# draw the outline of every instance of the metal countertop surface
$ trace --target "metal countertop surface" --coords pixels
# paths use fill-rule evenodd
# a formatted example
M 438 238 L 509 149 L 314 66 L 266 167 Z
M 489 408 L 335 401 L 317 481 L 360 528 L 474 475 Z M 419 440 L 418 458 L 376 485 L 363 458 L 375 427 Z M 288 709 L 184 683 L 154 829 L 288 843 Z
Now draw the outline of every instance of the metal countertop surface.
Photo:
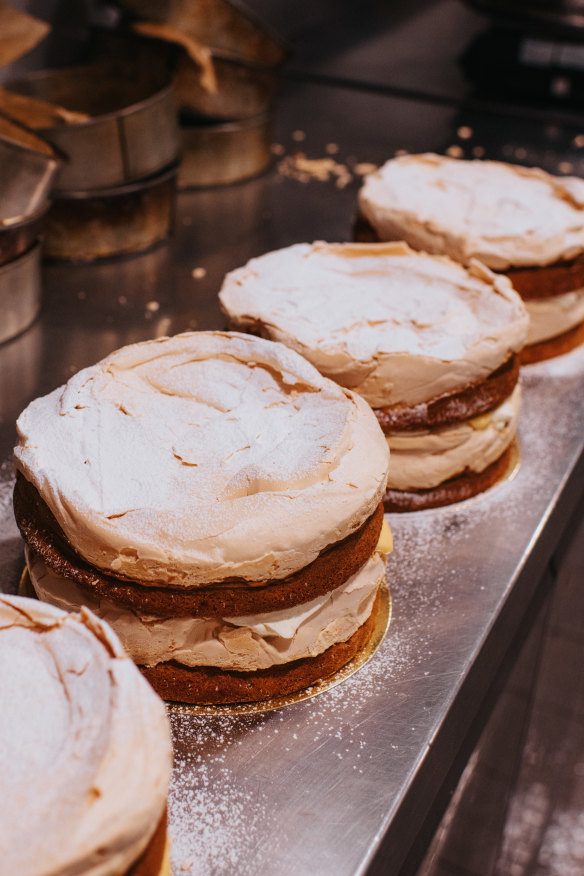
M 344 683 L 318 696 L 274 711 L 251 715 L 204 717 L 176 707 L 170 708 L 175 748 L 175 767 L 169 807 L 174 874 L 357 874 L 369 870 L 397 874 L 444 786 L 462 769 L 461 756 L 501 671 L 511 662 L 515 639 L 526 626 L 545 585 L 544 571 L 584 487 L 584 347 L 568 355 L 524 369 L 519 466 L 515 474 L 480 497 L 449 508 L 390 517 L 396 548 L 387 565 L 394 610 L 389 632 L 372 660 Z M 279 157 L 266 175 L 239 185 L 178 195 L 175 239 L 142 256 L 90 265 L 51 263 L 45 269 L 43 310 L 40 319 L 22 336 L 0 347 L 0 587 L 14 593 L 23 566 L 22 547 L 10 508 L 13 479 L 11 456 L 17 415 L 33 397 L 49 392 L 79 370 L 126 343 L 186 330 L 225 327 L 216 297 L 224 273 L 260 253 L 306 239 L 349 240 L 360 176 L 341 189 L 335 179 L 299 181 L 278 170 Z M 312 158 L 329 158 L 350 169 L 355 162 L 380 162 L 397 151 L 443 151 L 454 143 L 464 153 L 480 145 L 488 157 L 510 157 L 505 150 L 527 149 L 552 171 L 565 161 L 581 173 L 575 128 L 547 130 L 534 120 L 471 116 L 460 110 L 334 86 L 288 84 L 283 91 L 275 138 L 289 156 L 299 148 Z M 472 128 L 471 138 L 456 135 L 461 125 Z

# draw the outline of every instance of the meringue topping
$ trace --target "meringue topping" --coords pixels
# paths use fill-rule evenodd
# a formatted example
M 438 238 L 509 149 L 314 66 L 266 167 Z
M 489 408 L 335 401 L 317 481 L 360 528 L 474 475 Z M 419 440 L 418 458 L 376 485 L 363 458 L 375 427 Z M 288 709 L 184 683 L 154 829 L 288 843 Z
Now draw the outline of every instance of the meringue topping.
M 429 153 L 393 158 L 367 177 L 359 195 L 359 208 L 382 240 L 404 240 L 417 249 L 446 255 L 467 265 L 474 257 L 495 270 L 524 266 L 540 266 L 573 258 L 584 251 L 584 180 L 569 176 L 555 177 L 538 168 L 530 168 L 486 160 L 464 160 Z
M 367 244 L 317 244 L 298 244 L 251 260 L 247 265 L 228 274 L 220 293 L 220 303 L 235 327 L 256 330 L 295 349 L 315 365 L 321 373 L 358 392 L 375 408 L 399 404 L 410 406 L 483 380 L 524 345 L 528 323 L 526 308 L 506 277 L 497 276 L 476 261 L 467 269 L 449 259 L 415 252 L 403 243 Z
M 0 738 L 0 775 L 1 872 L 26 876 L 116 876 L 127 871 L 147 845 L 165 808 L 171 765 L 170 733 L 163 705 L 123 651 L 116 635 L 87 608 L 72 616 L 35 600 L 0 595 Z
M 554 338 L 574 328 L 584 320 L 584 289 L 580 288 L 560 295 L 527 300 L 526 305 L 530 320 L 527 343 L 533 344 Z
M 149 341 L 120 349 L 97 364 L 78 373 L 64 386 L 30 404 L 17 421 L 19 441 L 15 451 L 16 465 L 37 488 L 73 546 L 89 563 L 141 582 L 191 586 L 239 577 L 253 582 L 285 577 L 310 563 L 322 550 L 358 529 L 373 512 L 384 494 L 390 453 L 375 417 L 362 399 L 321 376 L 307 361 L 281 345 L 235 333 L 201 332 Z

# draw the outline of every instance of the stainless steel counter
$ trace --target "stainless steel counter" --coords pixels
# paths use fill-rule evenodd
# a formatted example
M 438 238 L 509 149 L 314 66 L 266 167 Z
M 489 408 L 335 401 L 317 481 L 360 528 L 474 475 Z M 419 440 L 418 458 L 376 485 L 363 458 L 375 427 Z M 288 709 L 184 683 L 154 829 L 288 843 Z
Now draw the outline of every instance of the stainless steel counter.
M 512 664 L 517 641 L 524 635 L 546 585 L 544 571 L 584 486 L 584 348 L 567 356 L 525 369 L 519 471 L 486 494 L 452 508 L 391 517 L 396 549 L 387 569 L 394 603 L 391 629 L 374 658 L 354 676 L 319 697 L 259 715 L 202 717 L 176 707 L 170 711 L 177 754 L 169 809 L 174 874 L 356 874 L 371 870 L 395 875 L 433 820 L 462 767 L 502 675 Z M 43 313 L 31 330 L 0 348 L 0 588 L 14 592 L 22 566 L 22 549 L 11 511 L 12 472 L 10 458 L 16 416 L 32 397 L 50 391 L 78 370 L 123 344 L 177 331 L 225 327 L 215 298 L 224 272 L 267 250 L 302 240 L 350 238 L 359 177 L 340 188 L 336 179 L 303 181 L 286 177 L 275 168 L 264 177 L 228 188 L 180 194 L 174 241 L 139 257 L 95 265 L 51 264 L 46 268 Z M 328 157 L 348 167 L 356 162 L 379 162 L 397 149 L 440 150 L 454 142 L 461 117 L 455 110 L 339 88 L 306 85 L 285 90 L 276 138 L 288 153 L 301 147 L 310 157 Z M 550 135 L 524 121 L 514 132 L 533 143 Z M 473 142 L 498 156 L 504 134 L 496 127 L 489 130 L 495 145 Z M 547 165 L 566 158 L 564 151 L 547 148 Z

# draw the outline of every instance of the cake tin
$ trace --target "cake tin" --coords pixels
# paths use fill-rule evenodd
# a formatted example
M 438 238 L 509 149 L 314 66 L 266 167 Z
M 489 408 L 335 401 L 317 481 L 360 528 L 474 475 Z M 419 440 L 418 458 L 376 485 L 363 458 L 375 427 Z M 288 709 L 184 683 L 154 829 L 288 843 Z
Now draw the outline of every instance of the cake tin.
M 42 231 L 49 203 L 45 203 L 35 212 L 17 221 L 0 221 L 0 266 L 7 264 L 25 253 L 37 242 Z
M 5 264 L 0 267 L 0 343 L 9 340 L 22 332 L 34 322 L 40 310 L 41 296 L 40 258 L 41 246 L 37 242 L 28 252 Z
M 0 114 L 0 191 L 3 195 L 0 199 L 0 230 L 9 226 L 22 225 L 23 221 L 45 208 L 56 176 L 63 162 L 64 156 L 54 149 L 51 144 L 24 126 Z M 2 246 L 0 242 L 0 258 L 2 253 Z
M 88 116 L 85 121 L 53 126 L 39 132 L 68 156 L 69 162 L 63 167 L 54 188 L 55 194 L 77 197 L 75 193 L 120 186 L 150 177 L 176 161 L 179 150 L 179 135 L 175 104 L 169 75 L 161 73 L 159 65 L 131 64 L 109 60 L 82 66 L 36 72 L 9 84 L 10 90 L 26 96 L 39 98 Z
M 272 119 L 271 113 L 264 113 L 250 118 L 230 122 L 199 124 L 182 123 L 182 159 L 179 171 L 178 184 L 180 189 L 216 185 L 227 184 L 253 177 L 266 169 L 271 160 L 271 141 Z
M 59 197 L 55 199 L 46 219 L 44 247 L 44 254 L 50 258 L 87 261 L 142 251 L 165 239 L 172 232 L 174 221 L 177 163 L 148 179 L 121 186 L 95 191 L 69 192 L 66 197 Z

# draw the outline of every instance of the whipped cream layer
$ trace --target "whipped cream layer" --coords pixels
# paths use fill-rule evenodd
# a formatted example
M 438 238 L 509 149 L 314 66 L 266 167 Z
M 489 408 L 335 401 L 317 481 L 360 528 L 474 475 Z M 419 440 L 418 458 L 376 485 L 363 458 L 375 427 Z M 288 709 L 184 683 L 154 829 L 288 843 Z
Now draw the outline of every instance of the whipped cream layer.
M 283 578 L 311 563 L 322 550 L 360 528 L 381 501 L 388 475 L 389 449 L 374 414 L 362 399 L 322 377 L 307 361 L 281 345 L 243 335 L 209 331 L 159 339 L 122 348 L 94 366 L 78 373 L 63 387 L 31 403 L 17 421 L 19 441 L 14 453 L 17 467 L 36 486 L 75 549 L 91 564 L 140 581 L 192 586 L 238 577 L 253 581 Z
M 165 807 L 171 766 L 170 734 L 164 706 L 123 651 L 113 631 L 86 609 L 72 616 L 35 600 L 0 595 L 0 775 L 1 873 L 22 876 L 115 876 L 126 872 L 147 846 Z
M 524 305 L 508 280 L 474 262 L 468 270 L 451 260 L 414 252 L 404 244 L 299 244 L 261 256 L 227 275 L 219 298 L 234 327 L 256 330 L 299 351 L 325 375 L 358 392 L 375 408 L 399 404 L 410 406 L 482 381 L 524 345 L 529 320 Z
M 385 562 L 375 553 L 359 571 L 338 588 L 323 596 L 293 608 L 253 616 L 219 619 L 185 617 L 165 620 L 125 610 L 108 601 L 89 599 L 92 609 L 113 627 L 130 655 L 138 664 L 150 666 L 172 660 L 187 666 L 212 666 L 227 670 L 251 671 L 284 664 L 297 659 L 316 656 L 338 642 L 346 641 L 370 616 L 378 588 L 385 576 Z M 39 598 L 69 611 L 88 601 L 87 595 L 72 581 L 57 575 L 32 550 L 27 550 L 27 560 L 33 586 Z
M 467 161 L 428 153 L 403 156 L 389 160 L 376 172 L 368 176 L 359 194 L 360 210 L 383 240 L 404 240 L 417 249 L 447 255 L 466 265 L 474 257 L 493 269 L 502 270 L 514 266 L 540 266 L 572 258 L 584 251 L 584 180 L 569 176 L 555 177 L 537 168 L 528 168 L 494 161 L 478 160 Z
M 578 289 L 561 295 L 538 299 L 532 299 L 525 302 L 530 321 L 527 339 L 527 344 L 533 344 L 554 338 L 574 328 L 584 320 L 584 289 Z
M 389 489 L 406 490 L 427 489 L 435 487 L 447 480 L 466 471 L 480 473 L 499 458 L 509 446 L 516 435 L 520 403 L 520 388 L 518 384 L 510 397 L 492 412 L 452 426 L 441 427 L 426 431 L 406 432 L 394 432 L 386 436 L 392 453 L 392 467 L 388 483 Z

